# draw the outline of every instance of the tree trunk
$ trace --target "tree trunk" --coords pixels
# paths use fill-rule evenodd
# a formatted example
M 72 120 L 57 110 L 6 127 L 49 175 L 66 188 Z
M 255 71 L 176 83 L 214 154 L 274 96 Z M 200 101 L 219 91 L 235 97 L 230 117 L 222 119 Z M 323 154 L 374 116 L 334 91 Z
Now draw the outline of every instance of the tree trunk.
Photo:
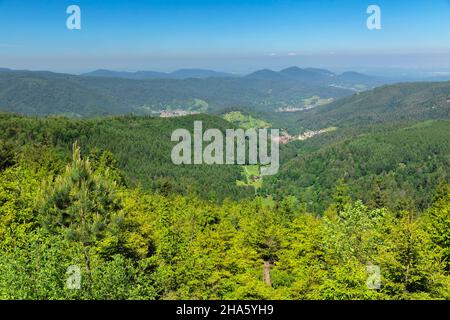
M 90 259 L 90 252 L 89 247 L 84 247 L 85 263 L 86 272 L 90 275 L 91 270 Z
M 272 287 L 272 285 L 270 271 L 272 265 L 271 264 L 269 261 L 265 261 L 264 263 L 263 272 L 263 281 L 270 287 Z
M 92 292 L 92 284 L 91 267 L 90 248 L 86 246 L 84 247 L 85 263 L 86 275 L 87 281 L 83 283 L 85 287 L 89 297 L 91 296 Z

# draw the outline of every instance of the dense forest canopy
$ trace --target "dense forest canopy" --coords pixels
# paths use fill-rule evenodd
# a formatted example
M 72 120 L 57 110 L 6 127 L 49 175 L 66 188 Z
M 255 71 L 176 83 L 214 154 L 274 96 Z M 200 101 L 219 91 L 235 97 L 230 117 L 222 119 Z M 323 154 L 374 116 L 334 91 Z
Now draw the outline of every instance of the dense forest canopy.
M 321 213 L 333 200 L 333 191 L 341 179 L 349 186 L 352 199 L 360 199 L 375 207 L 397 208 L 408 204 L 408 208 L 422 211 L 429 206 L 436 186 L 442 181 L 450 181 L 450 121 L 441 120 L 421 122 L 397 128 L 390 126 L 375 129 L 356 134 L 351 132 L 342 138 L 342 133 L 331 133 L 327 136 L 321 137 L 289 146 L 283 151 L 281 158 L 285 160 L 277 176 L 267 178 L 262 193 L 280 197 L 287 194 L 297 196 L 311 211 Z
M 449 251 L 450 189 L 444 181 L 437 187 L 430 207 L 419 214 L 414 210 L 371 208 L 359 201 L 353 202 L 344 182 L 335 189 L 333 201 L 320 216 L 311 213 L 294 198 L 286 197 L 268 207 L 261 198 L 216 204 L 190 196 L 156 194 L 139 188 L 127 187 L 111 153 L 104 151 L 97 157 L 87 158 L 80 150 L 77 143 L 73 144 L 72 158 L 63 161 L 58 150 L 48 146 L 31 143 L 16 147 L 3 141 L 1 147 L 0 199 L 0 295 L 2 299 L 391 299 L 450 299 Z M 68 285 L 68 270 L 78 270 L 81 275 L 77 291 Z M 374 286 L 368 285 L 369 269 L 374 266 L 380 269 L 379 283 Z
M 113 154 L 118 167 L 123 171 L 127 185 L 134 186 L 141 186 L 146 189 L 158 192 L 185 194 L 194 194 L 215 201 L 221 201 L 226 198 L 237 199 L 253 196 L 254 192 L 251 188 L 237 187 L 236 180 L 242 179 L 242 168 L 238 166 L 210 166 L 206 165 L 184 166 L 175 166 L 171 160 L 171 151 L 176 143 L 171 141 L 171 133 L 178 128 L 192 130 L 194 121 L 202 121 L 205 129 L 216 128 L 223 130 L 234 128 L 231 124 L 218 117 L 204 115 L 167 119 L 148 117 L 127 116 L 85 120 L 72 120 L 60 117 L 54 118 L 32 118 L 0 114 L 0 138 L 14 146 L 19 146 L 31 144 L 57 149 L 60 159 L 67 160 L 70 156 L 71 148 L 74 141 L 78 141 L 83 148 L 83 152 L 93 158 L 97 158 L 102 151 L 107 150 Z

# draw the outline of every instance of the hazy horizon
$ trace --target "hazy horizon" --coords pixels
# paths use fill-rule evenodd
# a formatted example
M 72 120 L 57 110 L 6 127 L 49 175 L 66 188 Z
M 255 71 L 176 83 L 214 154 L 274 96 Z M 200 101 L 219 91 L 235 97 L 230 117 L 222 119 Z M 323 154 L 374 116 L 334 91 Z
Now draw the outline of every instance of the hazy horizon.
M 168 72 L 184 68 L 199 68 L 242 74 L 265 68 L 277 70 L 292 66 L 325 68 L 333 71 L 346 70 L 381 73 L 385 70 L 429 72 L 448 72 L 450 68 L 450 4 L 449 0 L 376 1 L 381 10 L 382 29 L 378 30 L 369 30 L 366 25 L 368 15 L 366 11 L 373 2 L 356 0 L 333 1 L 293 0 L 214 0 L 165 0 L 133 1 L 133 6 L 122 0 L 106 2 L 95 0 L 46 0 L 44 6 L 42 1 L 30 0 L 25 3 L 12 0 L 0 0 L 0 67 L 16 69 L 43 70 L 78 74 L 100 69 L 126 71 L 149 70 Z M 67 14 L 65 9 L 74 4 L 81 8 L 81 30 L 68 30 L 66 26 Z
M 403 78 L 410 78 L 450 76 L 450 67 L 446 68 L 419 68 L 397 67 L 371 67 L 365 66 L 343 67 L 333 67 L 321 65 L 309 65 L 287 64 L 286 65 L 273 67 L 261 65 L 252 69 L 241 70 L 237 71 L 232 69 L 219 69 L 212 67 L 194 65 L 173 67 L 167 69 L 155 67 L 144 68 L 121 68 L 117 69 L 112 67 L 94 67 L 80 71 L 74 71 L 65 69 L 53 68 L 27 68 L 25 67 L 0 65 L 0 69 L 9 69 L 15 71 L 30 71 L 34 72 L 45 71 L 57 73 L 62 73 L 76 75 L 81 75 L 100 70 L 104 70 L 118 72 L 127 72 L 131 73 L 138 72 L 159 72 L 168 74 L 182 70 L 206 70 L 238 76 L 244 76 L 260 70 L 267 69 L 272 70 L 277 72 L 292 67 L 325 69 L 335 73 L 340 74 L 347 72 L 359 72 L 367 75 Z

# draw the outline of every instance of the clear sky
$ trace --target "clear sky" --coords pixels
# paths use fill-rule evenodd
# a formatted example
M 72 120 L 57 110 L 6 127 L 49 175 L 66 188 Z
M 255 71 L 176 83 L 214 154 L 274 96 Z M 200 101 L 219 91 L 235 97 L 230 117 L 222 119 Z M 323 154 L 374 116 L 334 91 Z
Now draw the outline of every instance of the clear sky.
M 450 0 L 212 0 L 0 0 L 0 66 L 22 69 L 42 69 L 69 72 L 82 72 L 99 68 L 122 70 L 152 70 L 167 71 L 187 67 L 199 67 L 234 72 L 245 72 L 265 67 L 276 69 L 292 65 L 337 68 L 421 68 L 438 71 L 450 68 Z M 366 28 L 366 10 L 370 3 L 380 5 L 382 12 L 382 30 L 371 31 Z M 75 3 L 81 7 L 82 29 L 69 31 L 66 27 L 66 7 Z

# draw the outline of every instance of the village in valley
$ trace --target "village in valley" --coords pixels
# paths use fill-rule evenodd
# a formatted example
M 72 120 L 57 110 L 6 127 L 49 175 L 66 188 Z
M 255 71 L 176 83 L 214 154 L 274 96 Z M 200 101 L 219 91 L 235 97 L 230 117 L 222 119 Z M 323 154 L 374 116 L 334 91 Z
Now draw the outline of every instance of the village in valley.
M 277 138 L 279 143 L 279 144 L 283 145 L 293 141 L 304 141 L 314 137 L 318 135 L 330 132 L 337 130 L 337 128 L 335 127 L 331 127 L 329 128 L 324 129 L 313 131 L 315 130 L 310 130 L 306 131 L 299 135 L 291 135 L 286 132 L 283 132 L 281 136 Z

